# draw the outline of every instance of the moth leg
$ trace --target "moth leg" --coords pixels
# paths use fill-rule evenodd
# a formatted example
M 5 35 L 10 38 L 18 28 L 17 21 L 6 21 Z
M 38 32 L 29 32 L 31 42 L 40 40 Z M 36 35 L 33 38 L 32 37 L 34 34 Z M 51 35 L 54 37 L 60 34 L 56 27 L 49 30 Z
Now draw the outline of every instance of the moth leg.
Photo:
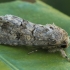
M 53 53 L 54 53 L 58 50 L 56 49 L 51 49 L 49 50 L 48 51 L 48 52 Z
M 70 60 L 63 49 L 58 50 L 61 52 L 62 57 L 66 58 L 69 62 Z
M 34 50 L 28 53 L 29 54 L 39 51 L 37 50 L 38 49 Z

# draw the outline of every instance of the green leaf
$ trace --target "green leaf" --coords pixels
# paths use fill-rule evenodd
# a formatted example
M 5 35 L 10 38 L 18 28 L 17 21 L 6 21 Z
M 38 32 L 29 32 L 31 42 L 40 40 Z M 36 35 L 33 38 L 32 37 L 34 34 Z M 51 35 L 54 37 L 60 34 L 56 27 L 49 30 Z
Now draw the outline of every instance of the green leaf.
M 25 47 L 27 46 L 10 46 L 0 45 L 0 68 L 2 70 L 2 69 L 5 70 L 3 69 L 8 70 L 70 70 L 70 63 L 63 58 L 61 57 L 60 53 L 48 53 L 45 51 L 41 50 L 35 53 L 29 55 L 27 54 L 30 50 Z M 63 28 L 64 29 L 70 34 L 69 32 L 70 30 L 70 18 L 66 15 L 65 15 L 57 10 L 56 10 L 50 6 L 43 3 L 44 2 L 38 1 L 36 3 L 32 3 L 21 1 L 12 1 L 14 2 L 2 3 L 0 5 L 0 15 L 10 14 L 15 15 L 30 21 L 34 23 L 41 24 L 53 23 L 53 22 L 57 25 Z M 69 48 L 67 49 L 66 50 L 67 54 L 70 58 L 70 53 L 69 55 L 70 51 L 69 50 L 70 48 Z M 1 67 L 2 64 L 3 67 Z M 9 69 L 6 69 L 7 68 Z
M 11 70 L 11 68 L 6 64 L 0 60 L 0 69 L 3 70 Z M 0 58 L 1 58 L 1 57 L 0 56 Z
M 15 0 L 0 0 L 0 3 L 6 2 L 10 2 Z

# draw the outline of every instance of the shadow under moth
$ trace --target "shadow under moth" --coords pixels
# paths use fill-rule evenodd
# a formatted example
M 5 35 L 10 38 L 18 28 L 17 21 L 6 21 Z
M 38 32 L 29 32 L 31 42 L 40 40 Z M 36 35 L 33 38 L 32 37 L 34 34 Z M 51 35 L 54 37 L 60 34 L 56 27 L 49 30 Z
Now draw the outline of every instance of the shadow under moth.
M 68 47 L 69 41 L 69 37 L 67 32 L 63 29 L 59 27 L 54 24 L 45 24 L 47 25 L 35 24 L 33 23 L 28 21 L 16 16 L 12 15 L 7 15 L 3 16 L 0 16 L 0 44 L 15 45 L 25 45 L 32 46 L 37 49 L 40 48 L 45 49 L 49 52 L 55 52 L 59 51 L 62 55 L 62 56 L 68 60 L 69 62 L 70 60 L 66 54 L 64 50 L 64 49 Z

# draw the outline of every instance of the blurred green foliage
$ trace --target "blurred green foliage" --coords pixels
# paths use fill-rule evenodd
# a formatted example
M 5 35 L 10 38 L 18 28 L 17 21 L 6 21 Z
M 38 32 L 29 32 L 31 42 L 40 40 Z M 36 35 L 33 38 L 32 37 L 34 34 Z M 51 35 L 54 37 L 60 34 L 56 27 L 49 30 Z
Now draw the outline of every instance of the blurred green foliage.
M 69 11 L 70 4 L 70 0 L 41 0 L 44 2 L 50 5 L 64 13 L 70 16 L 70 9 Z M 0 0 L 0 3 L 5 2 L 16 1 L 14 0 Z M 26 1 L 28 0 L 24 0 L 22 1 Z M 17 0 L 19 1 L 21 0 Z M 31 1 L 33 0 L 29 0 Z

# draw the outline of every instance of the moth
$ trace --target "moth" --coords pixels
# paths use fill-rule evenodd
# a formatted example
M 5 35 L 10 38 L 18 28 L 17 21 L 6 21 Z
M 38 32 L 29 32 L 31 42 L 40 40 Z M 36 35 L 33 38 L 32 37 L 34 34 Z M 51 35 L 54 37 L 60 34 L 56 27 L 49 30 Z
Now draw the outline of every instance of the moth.
M 32 46 L 37 49 L 40 48 L 45 49 L 49 52 L 55 52 L 59 51 L 62 55 L 62 56 L 68 60 L 69 62 L 70 60 L 66 54 L 64 50 L 64 49 L 68 47 L 69 43 L 69 37 L 67 32 L 63 29 L 59 27 L 54 24 L 49 24 L 43 25 L 39 24 L 35 24 L 29 21 L 23 19 L 19 17 L 12 15 L 7 15 L 3 16 L 0 16 L 0 44 L 15 45 L 25 45 Z

